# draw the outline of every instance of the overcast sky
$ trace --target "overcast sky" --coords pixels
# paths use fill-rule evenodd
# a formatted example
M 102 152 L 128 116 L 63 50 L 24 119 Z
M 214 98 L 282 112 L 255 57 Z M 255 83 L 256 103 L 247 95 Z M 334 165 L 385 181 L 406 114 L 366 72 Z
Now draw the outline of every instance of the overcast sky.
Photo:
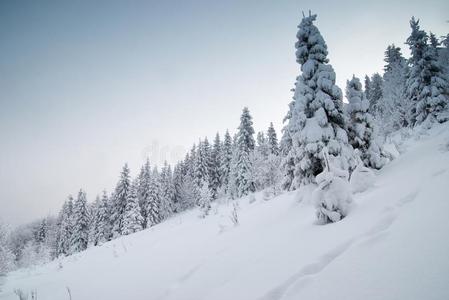
M 302 11 L 310 9 L 318 14 L 317 24 L 329 47 L 329 56 L 341 88 L 353 73 L 359 76 L 382 71 L 383 53 L 389 43 L 405 48 L 403 43 L 409 34 L 409 18 L 414 15 L 420 18 L 422 27 L 440 36 L 449 32 L 449 1 L 260 1 L 31 1 L 0 1 L 0 218 L 15 225 L 57 212 L 69 193 L 76 194 L 79 188 L 85 188 L 91 201 L 104 187 L 110 192 L 115 185 L 122 165 L 128 161 L 134 176 L 147 155 L 156 163 L 177 160 L 197 138 L 237 128 L 242 107 L 249 106 L 257 130 L 265 129 L 271 120 L 279 130 L 291 98 L 291 89 L 299 70 L 294 54 L 295 35 Z

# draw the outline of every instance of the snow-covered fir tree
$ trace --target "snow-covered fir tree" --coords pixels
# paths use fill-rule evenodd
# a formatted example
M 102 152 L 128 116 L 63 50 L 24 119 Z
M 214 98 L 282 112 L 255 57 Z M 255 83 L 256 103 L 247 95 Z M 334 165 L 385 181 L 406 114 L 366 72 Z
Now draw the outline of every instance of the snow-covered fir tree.
M 293 113 L 296 103 L 296 87 L 298 83 L 299 77 L 300 76 L 296 77 L 295 88 L 290 89 L 293 93 L 292 100 L 289 104 L 289 109 L 286 115 L 283 120 L 284 126 L 282 129 L 282 135 L 280 143 L 280 154 L 282 158 L 281 164 L 281 168 L 283 171 L 283 176 L 282 189 L 287 190 L 293 189 L 295 188 L 293 184 L 294 176 L 295 163 L 294 158 L 294 153 L 292 150 L 293 142 L 293 138 L 299 129 L 294 119 L 292 122 Z
M 66 255 L 70 254 L 71 250 L 71 243 L 74 223 L 73 214 L 73 198 L 70 194 L 67 200 L 65 201 L 61 210 L 59 214 L 58 220 L 59 227 L 57 241 L 57 256 L 62 255 Z
M 80 190 L 77 198 L 74 204 L 73 211 L 73 233 L 71 239 L 71 249 L 73 253 L 82 251 L 86 249 L 88 244 L 89 226 L 89 217 L 88 213 L 86 193 L 82 190 Z
M 254 151 L 250 153 L 251 169 L 251 178 L 255 185 L 257 191 L 265 189 L 265 177 L 266 163 L 270 150 L 267 140 L 263 132 L 258 132 L 256 136 L 256 146 Z
M 115 189 L 113 201 L 112 214 L 111 218 L 113 227 L 112 228 L 112 233 L 113 237 L 117 237 L 123 234 L 123 218 L 127 201 L 127 199 L 131 184 L 130 179 L 130 171 L 127 164 L 125 164 L 122 170 L 119 181 Z
M 413 103 L 411 114 L 412 124 L 420 124 L 426 121 L 430 122 L 435 121 L 441 122 L 446 121 L 449 117 L 447 112 L 449 100 L 449 84 L 443 67 L 438 63 L 438 59 L 436 53 L 428 43 L 429 38 L 426 32 L 420 29 L 419 21 L 412 17 L 410 24 L 412 31 L 406 42 L 409 46 L 411 51 L 411 56 L 409 61 L 410 67 L 407 78 L 406 85 L 406 98 Z
M 203 181 L 200 186 L 199 195 L 200 195 L 198 204 L 200 208 L 201 212 L 201 217 L 205 217 L 208 215 L 211 208 L 211 204 L 212 196 L 211 191 L 209 187 L 209 183 L 204 180 Z
M 43 218 L 40 223 L 39 226 L 37 233 L 36 240 L 37 243 L 44 243 L 47 237 L 48 231 L 47 218 Z
M 94 245 L 100 245 L 105 242 L 109 240 L 110 236 L 109 211 L 108 204 L 109 206 L 109 201 L 108 196 L 106 191 L 103 191 L 102 197 L 100 198 L 94 217 L 94 227 L 93 232 L 92 241 Z
M 149 197 L 151 185 L 151 168 L 150 163 L 148 157 L 146 161 L 142 167 L 138 177 L 138 192 L 139 206 L 141 213 L 143 222 L 141 227 L 146 228 L 147 226 L 147 214 L 148 210 L 147 210 L 149 202 Z
M 4 275 L 15 268 L 15 257 L 12 251 L 9 249 L 8 244 L 8 231 L 6 226 L 2 223 L 0 223 L 0 276 Z
M 173 204 L 174 190 L 172 176 L 171 166 L 166 162 L 161 170 L 159 178 L 160 196 L 160 202 L 159 213 L 161 220 L 168 218 L 172 214 L 173 210 Z
M 220 168 L 221 142 L 219 134 L 217 133 L 214 140 L 213 146 L 211 150 L 210 160 L 209 177 L 210 187 L 212 198 L 213 199 L 217 199 L 220 186 Z
M 384 134 L 388 134 L 403 127 L 409 126 L 410 121 L 410 116 L 409 114 L 411 110 L 410 103 L 405 96 L 405 89 L 406 75 L 408 71 L 406 61 L 401 53 L 401 49 L 393 44 L 388 46 L 385 52 L 385 59 L 386 65 L 384 66 L 383 85 L 382 96 L 383 94 L 383 111 L 382 120 L 380 120 L 382 130 Z
M 96 218 L 95 218 L 100 202 L 100 197 L 101 196 L 97 195 L 94 202 L 90 203 L 88 203 L 87 208 L 88 206 L 89 226 L 88 224 L 89 230 L 89 240 L 88 244 L 91 245 L 96 245 L 94 237 L 95 235 L 96 222 Z
M 204 141 L 199 141 L 197 152 L 195 156 L 194 169 L 194 177 L 195 189 L 194 193 L 197 204 L 199 204 L 200 197 L 200 190 L 202 186 L 203 182 L 210 182 L 209 174 L 210 162 L 210 158 L 209 145 L 206 138 Z
M 244 107 L 240 120 L 240 125 L 238 128 L 237 137 L 235 169 L 235 181 L 237 197 L 242 197 L 256 190 L 255 184 L 252 177 L 252 166 L 250 157 L 255 147 L 254 132 L 252 118 L 247 107 Z
M 381 156 L 380 149 L 376 141 L 376 137 L 377 132 L 373 116 L 368 112 L 369 104 L 362 89 L 362 85 L 360 81 L 357 77 L 353 76 L 353 78 L 347 81 L 346 93 L 346 97 L 349 103 L 347 107 L 347 111 L 349 116 L 348 129 L 348 137 L 350 143 L 354 149 L 359 149 L 361 156 L 361 158 L 365 165 L 378 169 L 384 165 L 384 162 Z
M 383 97 L 382 93 L 383 87 L 383 81 L 382 76 L 378 73 L 376 73 L 372 75 L 369 86 L 370 90 L 368 94 L 370 96 L 367 99 L 369 103 L 369 110 L 376 119 L 380 120 L 382 117 L 383 113 L 382 108 L 383 110 Z
M 295 91 L 295 106 L 289 124 L 289 131 L 296 133 L 292 138 L 292 147 L 287 157 L 293 160 L 295 164 L 293 188 L 297 188 L 302 184 L 306 184 L 315 181 L 315 176 L 322 172 L 324 168 L 322 149 L 327 146 L 331 155 L 337 158 L 342 169 L 348 169 L 354 166 L 353 149 L 348 143 L 341 91 L 335 84 L 335 73 L 327 58 L 328 53 L 326 44 L 318 29 L 313 23 L 316 19 L 316 14 L 303 17 L 297 34 L 296 53 L 297 62 L 301 65 L 302 73 L 299 77 Z
M 270 152 L 270 147 L 268 143 L 268 140 L 263 131 L 261 131 L 257 133 L 256 138 L 256 148 L 255 146 L 256 151 L 260 153 L 262 156 L 267 157 Z
M 223 193 L 223 194 L 227 194 L 227 190 L 229 182 L 230 171 L 231 167 L 232 153 L 232 140 L 231 135 L 230 135 L 228 130 L 227 130 L 224 136 L 224 138 L 221 149 L 220 160 L 220 186 L 222 187 Z
M 365 98 L 369 100 L 371 97 L 371 93 L 370 95 L 371 89 L 371 80 L 369 76 L 367 75 L 366 74 L 364 80 L 364 84 L 365 92 L 364 90 L 365 96 Z
M 267 138 L 263 132 L 259 132 L 257 136 L 257 145 L 255 151 L 251 154 L 252 170 L 252 177 L 256 186 L 256 190 L 265 190 L 264 194 L 266 199 L 271 198 L 279 193 L 280 187 L 279 185 L 281 177 L 280 166 L 280 157 L 273 153 L 276 153 L 277 146 L 277 142 L 274 131 L 274 137 L 271 143 L 267 132 Z M 272 126 L 270 125 L 268 132 Z
M 161 220 L 160 214 L 161 196 L 159 177 L 158 169 L 154 167 L 151 178 L 150 183 L 150 192 L 148 196 L 147 218 L 146 222 L 148 228 L 159 223 Z
M 175 165 L 175 166 L 173 170 L 173 202 L 172 206 L 173 210 L 173 213 L 177 213 L 185 209 L 183 207 L 182 191 L 185 174 L 185 169 L 184 171 L 185 166 L 183 161 L 182 161 Z
M 123 218 L 123 222 L 122 235 L 128 235 L 138 231 L 142 230 L 143 218 L 140 211 L 138 195 L 138 184 L 139 186 L 138 180 L 134 180 L 130 187 L 129 191 L 126 198 L 126 204 L 124 213 Z
M 279 155 L 279 147 L 278 142 L 277 135 L 272 122 L 271 121 L 267 131 L 267 140 L 269 147 L 270 153 L 275 155 Z
M 238 148 L 238 136 L 236 133 L 233 137 L 232 142 L 232 155 L 230 164 L 229 177 L 227 188 L 227 192 L 226 195 L 232 199 L 234 199 L 238 197 L 238 188 L 237 184 L 238 170 L 237 168 L 239 155 Z

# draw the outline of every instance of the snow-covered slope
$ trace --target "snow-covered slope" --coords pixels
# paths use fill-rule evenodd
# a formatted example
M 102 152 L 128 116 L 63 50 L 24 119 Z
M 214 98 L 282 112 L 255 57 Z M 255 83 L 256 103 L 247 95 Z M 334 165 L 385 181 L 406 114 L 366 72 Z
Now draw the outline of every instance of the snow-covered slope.
M 193 299 L 243 299 L 277 300 L 298 299 L 383 299 L 449 299 L 449 155 L 449 125 L 445 124 L 403 143 L 405 152 L 377 174 L 375 186 L 354 196 L 354 204 L 349 216 L 336 224 L 315 225 L 315 211 L 306 194 L 288 193 L 265 202 L 260 195 L 256 195 L 257 201 L 250 203 L 250 198 L 240 199 L 239 226 L 234 227 L 230 219 L 232 203 L 224 203 L 215 206 L 211 215 L 205 219 L 198 218 L 199 212 L 195 210 L 184 213 L 150 229 L 125 237 L 43 266 L 11 273 L 0 288 L 0 299 L 18 299 L 13 289 L 21 289 L 26 292 L 37 291 L 38 299 L 53 300 L 68 299 L 67 286 L 74 300 L 87 299 Z

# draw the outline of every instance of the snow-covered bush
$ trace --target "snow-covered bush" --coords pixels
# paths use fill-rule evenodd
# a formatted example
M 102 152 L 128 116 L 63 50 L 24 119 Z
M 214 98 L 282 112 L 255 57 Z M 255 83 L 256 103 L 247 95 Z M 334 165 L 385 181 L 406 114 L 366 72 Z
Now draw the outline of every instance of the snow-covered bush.
M 327 154 L 327 149 L 323 148 L 323 156 L 325 159 L 325 167 L 322 173 L 316 176 L 317 187 L 314 192 L 313 196 L 318 222 L 322 224 L 339 221 L 347 215 L 352 201 L 352 196 L 348 180 L 348 172 L 338 167 L 339 164 L 335 163 L 335 158 L 330 162 L 331 157 Z

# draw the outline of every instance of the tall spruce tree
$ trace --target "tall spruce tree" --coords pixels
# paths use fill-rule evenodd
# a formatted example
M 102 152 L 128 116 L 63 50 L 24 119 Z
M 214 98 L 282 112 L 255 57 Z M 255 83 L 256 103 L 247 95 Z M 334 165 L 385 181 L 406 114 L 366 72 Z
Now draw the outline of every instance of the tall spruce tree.
M 367 75 L 365 75 L 364 83 L 365 93 L 365 98 L 369 100 L 370 98 L 371 100 L 371 80 L 369 76 Z
M 385 62 L 383 79 L 384 83 L 382 92 L 383 96 L 383 109 L 384 113 L 381 121 L 383 132 L 387 134 L 404 127 L 408 126 L 410 122 L 410 103 L 405 96 L 405 86 L 407 70 L 407 64 L 405 59 L 401 53 L 401 49 L 393 44 L 388 46 L 385 52 Z
M 185 171 L 184 170 L 185 166 L 183 161 L 182 161 L 175 165 L 175 166 L 173 170 L 173 213 L 177 213 L 185 209 L 183 207 L 182 190 L 185 175 Z
M 247 194 L 256 190 L 255 184 L 251 174 L 252 166 L 250 157 L 255 148 L 254 133 L 252 118 L 247 107 L 244 107 L 240 120 L 240 126 L 238 127 L 237 140 L 237 147 L 236 149 L 237 153 L 235 170 L 236 172 L 235 182 L 236 186 L 237 197 L 241 197 L 247 195 Z
M 270 153 L 275 155 L 279 155 L 279 147 L 278 142 L 277 135 L 272 122 L 271 121 L 267 131 L 267 137 Z
M 172 176 L 171 166 L 166 162 L 164 162 L 164 166 L 161 170 L 159 178 L 160 182 L 160 203 L 159 214 L 161 219 L 163 220 L 167 218 L 172 214 L 173 210 L 173 204 L 174 190 Z
M 147 214 L 147 220 L 146 222 L 148 228 L 157 224 L 161 221 L 160 211 L 161 201 L 161 195 L 159 179 L 159 173 L 156 167 L 154 167 L 151 178 L 150 183 L 150 192 L 148 196 L 149 197 L 148 201 Z
M 89 230 L 89 217 L 88 213 L 86 193 L 82 190 L 80 190 L 77 198 L 74 204 L 73 213 L 73 219 L 74 223 L 73 228 L 73 232 L 71 240 L 71 248 L 73 253 L 82 251 L 86 249 L 88 244 Z
M 211 190 L 210 190 L 208 182 L 204 181 L 201 184 L 199 192 L 200 197 L 199 198 L 198 206 L 200 207 L 201 213 L 201 217 L 205 217 L 208 215 L 211 208 L 211 203 L 212 197 Z
M 139 205 L 142 217 L 142 227 L 145 228 L 147 227 L 147 216 L 148 210 L 147 210 L 149 202 L 150 196 L 149 197 L 151 185 L 151 168 L 150 163 L 148 157 L 146 161 L 141 169 L 140 173 L 138 177 L 138 193 Z
M 406 43 L 410 46 L 411 56 L 409 61 L 410 67 L 407 78 L 406 85 L 406 98 L 413 103 L 411 114 L 412 124 L 420 124 L 426 121 L 433 122 L 431 121 L 445 122 L 449 117 L 447 111 L 449 100 L 449 84 L 443 68 L 438 62 L 438 57 L 434 54 L 436 53 L 428 43 L 429 38 L 426 32 L 420 29 L 419 21 L 412 17 L 410 24 L 412 31 Z
M 200 192 L 203 182 L 210 182 L 209 173 L 210 160 L 209 151 L 209 146 L 206 138 L 204 141 L 199 141 L 197 152 L 195 156 L 194 169 L 194 180 L 195 188 L 194 192 L 197 206 L 198 205 L 201 197 Z
M 126 204 L 123 217 L 123 222 L 122 235 L 128 235 L 136 232 L 142 230 L 143 217 L 142 217 L 139 205 L 138 192 L 138 184 L 139 186 L 138 180 L 134 180 L 130 187 L 129 191 L 126 198 Z
M 291 91 L 295 94 L 292 96 L 292 100 L 289 104 L 289 109 L 286 115 L 283 120 L 284 126 L 282 129 L 282 135 L 280 143 L 280 152 L 282 159 L 281 163 L 281 167 L 283 171 L 283 177 L 282 188 L 285 190 L 295 189 L 292 184 L 294 179 L 294 172 L 295 164 L 291 149 L 293 144 L 292 141 L 292 137 L 296 134 L 297 126 L 293 126 L 292 118 L 296 100 L 295 95 L 296 88 L 292 88 Z M 299 77 L 299 75 L 296 79 L 295 87 L 296 87 Z
M 109 206 L 109 201 L 108 196 L 106 190 L 104 190 L 100 199 L 95 213 L 94 220 L 93 241 L 93 245 L 100 245 L 109 240 L 110 236 L 110 229 L 108 217 L 109 211 L 108 204 Z
M 210 175 L 210 184 L 211 196 L 213 200 L 217 199 L 220 186 L 220 161 L 221 147 L 221 143 L 219 133 L 217 133 L 214 140 L 213 146 L 211 151 L 210 162 L 209 177 Z
M 373 116 L 368 112 L 369 106 L 368 100 L 365 98 L 360 81 L 357 77 L 353 76 L 353 79 L 347 81 L 346 93 L 346 97 L 349 102 L 347 109 L 349 115 L 348 132 L 349 141 L 354 149 L 359 149 L 361 158 L 365 165 L 377 169 L 381 168 L 384 164 L 380 154 L 380 149 L 376 141 L 376 134 L 377 132 L 374 121 Z
M 339 162 L 341 168 L 348 169 L 354 166 L 353 149 L 348 143 L 341 91 L 335 84 L 335 73 L 327 57 L 328 53 L 326 44 L 318 29 L 313 23 L 316 19 L 316 15 L 310 15 L 303 18 L 299 26 L 299 30 L 297 34 L 296 53 L 297 62 L 301 65 L 301 71 L 295 91 L 295 105 L 289 126 L 295 134 L 292 138 L 292 148 L 287 156 L 295 162 L 294 179 L 292 184 L 296 189 L 301 184 L 306 184 L 315 181 L 315 176 L 323 171 L 324 165 L 322 150 L 325 146 L 329 149 L 329 153 Z
M 370 81 L 370 85 L 369 98 L 367 98 L 367 99 L 369 103 L 369 110 L 376 119 L 376 120 L 380 121 L 382 119 L 383 113 L 383 97 L 382 93 L 383 87 L 383 81 L 382 76 L 378 73 L 374 73 L 376 74 L 373 74 Z
M 227 190 L 229 182 L 230 173 L 232 156 L 232 140 L 231 135 L 230 135 L 228 130 L 227 130 L 224 136 L 223 145 L 222 143 L 220 158 L 220 184 L 222 187 L 224 194 L 227 194 Z
M 62 255 L 66 255 L 70 254 L 71 250 L 71 245 L 73 229 L 74 222 L 73 217 L 73 198 L 70 194 L 67 199 L 64 203 L 59 215 L 59 226 L 57 242 L 57 256 Z
M 111 217 L 113 226 L 112 231 L 113 236 L 117 237 L 123 234 L 123 218 L 127 201 L 127 197 L 130 189 L 131 184 L 130 179 L 130 171 L 127 164 L 125 164 L 122 170 L 119 181 L 117 184 L 114 194 L 113 204 L 112 211 L 112 215 Z

